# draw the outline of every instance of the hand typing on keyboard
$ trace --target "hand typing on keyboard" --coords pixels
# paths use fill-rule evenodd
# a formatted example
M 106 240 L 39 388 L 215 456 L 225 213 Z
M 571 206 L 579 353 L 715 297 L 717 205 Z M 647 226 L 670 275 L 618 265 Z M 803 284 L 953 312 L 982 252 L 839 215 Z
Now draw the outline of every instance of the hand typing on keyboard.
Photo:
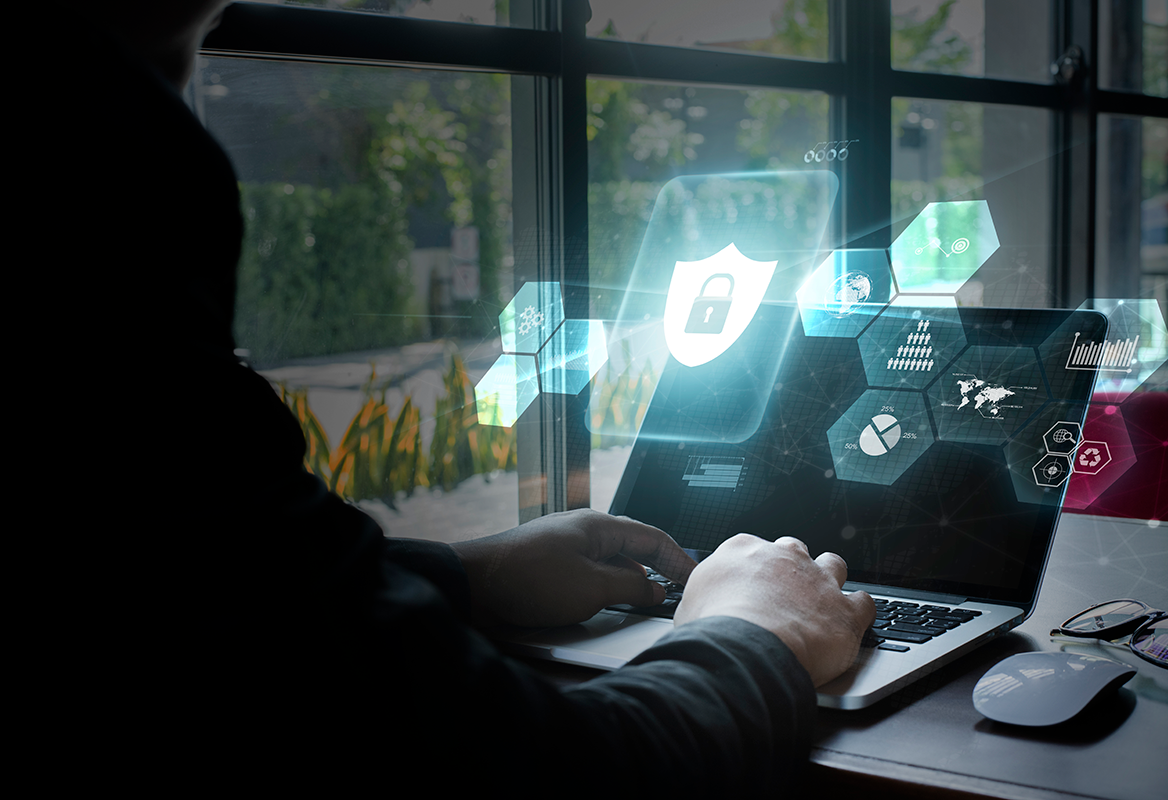
M 863 590 L 847 594 L 841 591 L 847 572 L 845 561 L 834 553 L 824 553 L 812 560 L 803 542 L 786 536 L 773 543 L 744 533 L 729 539 L 693 570 L 674 617 L 677 625 L 704 617 L 725 615 L 742 618 L 771 631 L 785 643 L 808 672 L 817 687 L 843 673 L 854 660 L 864 633 L 874 620 L 875 608 L 872 598 Z
M 460 543 L 453 546 L 468 575 L 476 623 L 485 626 L 501 623 L 526 626 L 564 625 L 584 621 L 606 606 L 621 603 L 637 606 L 658 605 L 668 599 L 669 589 L 646 576 L 645 564 L 679 584 L 685 582 L 696 564 L 666 533 L 654 527 L 625 518 L 584 509 L 548 515 L 497 535 Z

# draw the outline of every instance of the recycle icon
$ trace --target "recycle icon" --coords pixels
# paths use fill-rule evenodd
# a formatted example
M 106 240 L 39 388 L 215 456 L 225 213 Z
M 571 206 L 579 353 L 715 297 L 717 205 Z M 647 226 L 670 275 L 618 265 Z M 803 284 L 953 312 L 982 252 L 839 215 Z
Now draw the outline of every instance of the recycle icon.
M 1088 475 L 1095 475 L 1102 471 L 1112 460 L 1109 445 L 1104 441 L 1092 441 L 1088 440 L 1081 443 L 1075 454 L 1073 465 L 1073 472 Z

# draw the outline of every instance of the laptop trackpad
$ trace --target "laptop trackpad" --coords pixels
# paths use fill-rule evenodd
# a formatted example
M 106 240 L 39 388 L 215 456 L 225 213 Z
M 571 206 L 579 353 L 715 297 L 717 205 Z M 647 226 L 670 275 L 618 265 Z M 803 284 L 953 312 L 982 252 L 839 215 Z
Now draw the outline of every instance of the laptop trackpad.
M 654 644 L 674 627 L 671 620 L 603 610 L 592 618 L 577 625 L 524 632 L 517 629 L 510 630 L 503 638 L 514 650 L 527 655 L 610 670 L 619 668 Z

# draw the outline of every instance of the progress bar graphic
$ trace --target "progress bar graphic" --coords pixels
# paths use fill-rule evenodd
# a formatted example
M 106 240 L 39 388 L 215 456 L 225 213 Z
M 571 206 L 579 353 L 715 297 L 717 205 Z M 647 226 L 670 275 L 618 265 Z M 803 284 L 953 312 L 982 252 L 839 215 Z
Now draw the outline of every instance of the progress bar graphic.
M 1067 370 L 1093 370 L 1130 373 L 1135 359 L 1135 353 L 1140 337 L 1130 338 L 1120 341 L 1096 343 L 1091 341 L 1079 342 L 1080 333 L 1076 331 L 1066 366 Z
M 740 457 L 712 457 L 690 456 L 682 479 L 692 488 L 721 488 L 736 489 L 739 485 L 745 459 Z

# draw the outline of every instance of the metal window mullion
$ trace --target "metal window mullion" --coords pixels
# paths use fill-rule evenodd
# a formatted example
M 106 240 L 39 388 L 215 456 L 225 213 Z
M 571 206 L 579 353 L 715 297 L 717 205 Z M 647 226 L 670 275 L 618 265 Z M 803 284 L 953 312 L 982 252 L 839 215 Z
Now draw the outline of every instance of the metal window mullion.
M 220 54 L 300 60 L 304 59 L 337 62 L 364 62 L 395 66 L 554 75 L 560 70 L 560 32 L 554 31 L 433 21 L 341 11 L 243 2 L 233 4 L 225 10 L 222 23 L 205 38 L 204 50 Z
M 1053 283 L 1058 304 L 1063 307 L 1076 307 L 1094 294 L 1097 157 L 1096 59 L 1098 52 L 1098 0 L 1065 0 L 1060 10 L 1060 53 L 1075 44 L 1082 48 L 1085 73 L 1069 86 L 1063 87 L 1063 106 L 1054 151 L 1059 154 L 1056 172 L 1055 200 L 1056 216 L 1055 251 Z
M 1146 116 L 1168 118 L 1168 98 L 1118 91 L 1096 90 L 1095 94 L 1098 113 L 1115 114 L 1133 116 Z
M 890 244 L 891 195 L 891 19 L 890 0 L 843 0 L 842 17 L 842 46 L 845 71 L 845 90 L 839 114 L 840 135 L 859 140 L 854 146 L 843 173 L 840 199 L 843 209 L 844 239 L 850 247 L 887 248 Z
M 842 63 L 807 61 L 773 56 L 596 39 L 584 39 L 583 50 L 587 73 L 597 77 L 678 83 L 687 85 L 700 84 L 737 87 L 750 86 L 823 91 L 838 94 L 844 89 L 844 69 Z
M 1060 87 L 1048 84 L 1038 84 L 986 78 L 891 70 L 891 95 L 897 97 L 927 98 L 932 100 L 1057 108 L 1064 104 Z
M 561 283 L 567 319 L 588 317 L 586 78 L 583 53 L 586 19 L 581 15 L 585 7 L 576 0 L 563 0 L 542 7 L 549 17 L 544 23 L 559 26 L 562 46 L 556 77 L 534 80 L 543 89 L 534 93 L 535 148 L 531 154 L 540 162 L 530 168 L 535 176 L 534 198 L 519 200 L 516 186 L 517 201 L 533 209 L 531 234 L 537 243 L 536 258 L 524 275 L 516 271 L 516 289 L 527 279 Z M 590 437 L 585 424 L 587 397 L 543 393 L 518 422 L 519 500 L 521 523 L 552 512 L 590 505 Z M 521 225 L 517 214 L 517 233 Z

